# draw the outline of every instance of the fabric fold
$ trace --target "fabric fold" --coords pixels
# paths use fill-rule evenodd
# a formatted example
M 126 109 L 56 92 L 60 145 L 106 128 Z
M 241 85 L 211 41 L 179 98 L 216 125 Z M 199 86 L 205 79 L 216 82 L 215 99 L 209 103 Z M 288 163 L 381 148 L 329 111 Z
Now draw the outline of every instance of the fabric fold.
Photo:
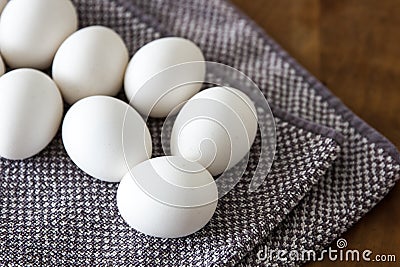
M 232 261 L 237 262 L 265 238 L 292 209 L 312 188 L 330 167 L 340 151 L 339 141 L 342 137 L 333 131 L 320 126 L 311 124 L 279 111 L 276 115 L 277 153 L 271 170 L 262 186 L 254 192 L 249 192 L 248 187 L 257 164 L 264 164 L 258 161 L 258 152 L 261 146 L 259 133 L 252 148 L 247 168 L 242 178 L 235 188 L 220 200 L 215 215 L 207 226 L 200 231 L 186 238 L 174 239 L 160 239 L 146 236 L 130 228 L 119 216 L 115 201 L 117 185 L 98 181 L 79 170 L 68 157 L 63 148 L 60 135 L 39 155 L 23 161 L 0 160 L 1 183 L 2 187 L 0 205 L 2 209 L 0 220 L 0 242 L 1 246 L 0 259 L 3 264 L 54 266 L 77 265 L 91 266 L 100 265 L 124 266 L 133 265 L 149 266 L 218 265 L 224 266 Z M 160 142 L 163 120 L 150 120 L 150 126 L 155 143 Z M 163 155 L 162 146 L 156 146 L 154 156 Z M 259 110 L 260 123 L 264 123 L 266 116 Z M 230 175 L 238 174 L 235 167 Z M 323 128 L 326 132 L 322 134 L 317 131 Z
M 210 1 L 150 1 L 138 0 L 134 2 L 145 14 L 152 15 L 164 32 L 189 38 L 197 42 L 207 54 L 207 59 L 218 61 L 239 69 L 253 79 L 261 88 L 271 104 L 299 117 L 336 130 L 344 136 L 343 147 L 340 158 L 300 204 L 270 237 L 271 241 L 267 241 L 270 247 L 286 250 L 314 249 L 318 251 L 327 246 L 356 222 L 382 199 L 396 183 L 400 176 L 400 158 L 398 150 L 384 137 L 354 114 L 326 88 L 304 69 L 249 18 L 238 10 L 230 3 L 224 0 Z M 301 264 L 301 260 L 284 262 L 274 261 L 265 264 L 294 266 Z M 258 249 L 253 252 L 253 259 Z

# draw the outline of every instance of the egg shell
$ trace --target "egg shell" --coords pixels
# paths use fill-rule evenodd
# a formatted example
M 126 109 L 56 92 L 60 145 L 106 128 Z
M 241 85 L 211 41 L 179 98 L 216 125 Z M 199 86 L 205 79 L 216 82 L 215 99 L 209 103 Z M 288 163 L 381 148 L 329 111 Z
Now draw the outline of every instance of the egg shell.
M 11 0 L 5 7 L 0 18 L 0 48 L 3 58 L 11 68 L 20 68 L 24 67 L 28 68 L 45 69 L 50 66 L 56 52 L 63 41 L 71 34 L 76 31 L 78 24 L 77 14 L 75 8 L 70 0 Z
M 0 14 L 2 12 L 8 1 L 6 0 L 0 0 Z
M 146 160 L 151 157 L 152 146 L 150 133 L 145 123 L 138 113 L 130 106 L 126 103 L 113 97 L 105 96 L 92 96 L 81 100 L 74 104 L 68 111 L 64 119 L 62 129 L 62 137 L 65 148 L 72 161 L 82 170 L 88 174 L 98 179 L 109 182 L 119 182 L 129 169 L 141 162 Z
M 63 113 L 63 105 L 61 95 L 54 82 L 46 75 L 39 71 L 31 69 L 19 69 L 10 72 L 0 77 L 0 156 L 8 159 L 17 160 L 28 158 L 38 153 L 49 144 L 55 135 L 60 125 Z
M 249 151 L 254 141 L 257 131 L 257 127 L 258 123 L 256 109 L 250 98 L 242 92 L 236 89 L 227 87 L 215 87 L 204 90 L 193 97 L 183 106 L 174 123 L 171 135 L 171 154 L 184 157 L 188 160 L 197 161 L 209 170 L 212 175 L 218 175 L 237 164 Z
M 182 158 L 178 157 L 169 156 L 167 157 L 160 157 L 151 159 L 136 166 L 128 173 L 123 178 L 118 188 L 117 195 L 117 203 L 119 211 L 124 220 L 133 228 L 147 235 L 164 238 L 176 238 L 186 236 L 196 232 L 203 228 L 211 219 L 215 211 L 218 200 L 218 193 L 216 185 L 213 178 L 210 173 L 199 164 L 195 162 L 189 162 Z
M 52 69 L 53 78 L 59 87 L 66 102 L 72 104 L 85 97 L 96 95 L 104 95 L 113 96 L 117 94 L 122 87 L 124 74 L 129 58 L 127 47 L 121 37 L 114 30 L 101 26 L 91 26 L 82 29 L 76 32 L 66 39 L 60 47 L 55 56 Z
M 205 66 L 204 57 L 199 47 L 189 40 L 177 37 L 166 37 L 150 42 L 138 50 L 134 55 L 129 63 L 125 76 L 125 92 L 132 106 L 141 113 L 146 116 L 157 117 L 165 117 L 176 107 L 183 102 L 187 100 L 200 90 L 205 76 Z M 185 64 L 189 62 L 197 62 L 193 64 Z M 182 63 L 183 65 L 175 66 Z

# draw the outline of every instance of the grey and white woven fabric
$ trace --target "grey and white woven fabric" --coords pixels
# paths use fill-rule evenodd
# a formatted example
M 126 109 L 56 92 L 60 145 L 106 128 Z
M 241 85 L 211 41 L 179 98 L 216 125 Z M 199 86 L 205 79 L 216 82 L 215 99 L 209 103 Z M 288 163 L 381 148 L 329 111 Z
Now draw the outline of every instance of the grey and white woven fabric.
M 244 177 L 234 189 L 220 200 L 215 216 L 205 228 L 191 236 L 179 239 L 160 239 L 148 237 L 128 227 L 119 216 L 115 200 L 116 185 L 98 181 L 86 175 L 75 166 L 66 154 L 59 135 L 41 154 L 24 161 L 10 161 L 0 158 L 0 265 L 29 266 L 192 266 L 262 265 L 293 266 L 302 263 L 297 261 L 277 262 L 259 262 L 255 254 L 265 246 L 281 249 L 322 249 L 347 229 L 384 197 L 400 176 L 400 157 L 395 147 L 353 114 L 325 88 L 304 70 L 253 23 L 226 1 L 184 0 L 73 0 L 79 12 L 81 27 L 100 23 L 113 28 L 124 38 L 132 54 L 147 42 L 165 36 L 181 36 L 191 39 L 201 47 L 207 60 L 220 62 L 241 70 L 257 83 L 272 106 L 276 117 L 277 135 L 277 155 L 271 170 L 263 185 L 255 192 L 249 192 L 247 188 L 258 160 L 260 137 L 256 138 Z M 152 119 L 148 124 L 153 136 L 154 156 L 162 155 L 160 132 L 162 121 Z M 261 123 L 265 122 L 266 113 L 260 112 Z

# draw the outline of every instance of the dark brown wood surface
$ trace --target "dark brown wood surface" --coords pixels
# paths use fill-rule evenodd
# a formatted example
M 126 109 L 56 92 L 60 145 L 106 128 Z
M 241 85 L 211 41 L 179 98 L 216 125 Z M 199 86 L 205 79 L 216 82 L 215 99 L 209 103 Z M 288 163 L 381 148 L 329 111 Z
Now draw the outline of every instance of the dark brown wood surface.
M 359 116 L 379 131 L 400 148 L 400 0 L 239 0 L 232 0 L 235 4 L 260 25 L 285 49 L 332 91 Z M 342 236 L 348 240 L 348 248 L 372 250 L 374 254 L 395 254 L 397 263 L 335 262 L 328 261 L 311 263 L 307 266 L 400 266 L 400 185 L 398 184 L 388 196 L 346 233 Z

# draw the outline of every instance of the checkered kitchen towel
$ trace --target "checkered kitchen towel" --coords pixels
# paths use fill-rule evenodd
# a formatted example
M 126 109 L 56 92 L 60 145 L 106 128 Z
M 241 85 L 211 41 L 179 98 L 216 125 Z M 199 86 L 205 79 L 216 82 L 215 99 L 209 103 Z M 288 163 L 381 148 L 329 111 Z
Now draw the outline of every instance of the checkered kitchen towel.
M 159 239 L 146 236 L 128 227 L 119 216 L 115 199 L 117 185 L 98 181 L 86 175 L 75 166 L 65 153 L 59 133 L 46 150 L 34 157 L 23 161 L 10 161 L 0 158 L 0 265 L 27 266 L 198 266 L 258 265 L 294 266 L 302 263 L 297 261 L 277 262 L 258 262 L 256 253 L 265 246 L 272 249 L 322 249 L 352 225 L 382 199 L 394 185 L 400 174 L 400 157 L 395 147 L 383 137 L 353 114 L 325 88 L 304 70 L 249 19 L 224 0 L 73 0 L 79 12 L 81 26 L 100 24 L 113 28 L 123 36 L 132 54 L 149 41 L 165 36 L 181 36 L 191 39 L 201 47 L 207 60 L 224 63 L 242 71 L 256 82 L 272 106 L 276 121 L 277 153 L 273 166 L 264 183 L 256 192 L 248 192 L 248 185 L 256 165 L 264 163 L 258 157 L 261 145 L 259 134 L 251 151 L 249 163 L 244 176 L 236 187 L 220 200 L 215 216 L 204 229 L 186 238 L 174 239 Z M 151 120 L 148 124 L 153 136 L 154 156 L 162 155 L 160 136 L 161 120 Z M 260 123 L 267 123 L 268 112 L 259 109 Z

